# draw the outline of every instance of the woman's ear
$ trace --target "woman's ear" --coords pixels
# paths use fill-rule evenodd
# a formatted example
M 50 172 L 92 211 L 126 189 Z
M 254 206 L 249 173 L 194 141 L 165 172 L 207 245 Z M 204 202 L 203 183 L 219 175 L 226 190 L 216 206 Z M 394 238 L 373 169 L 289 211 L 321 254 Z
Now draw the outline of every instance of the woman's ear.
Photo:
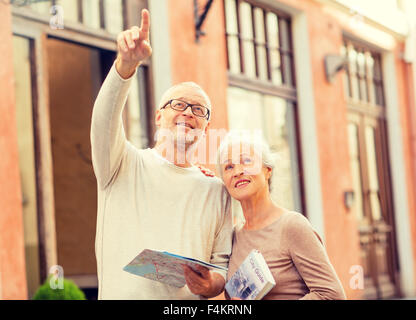
M 266 177 L 268 181 L 271 177 L 272 173 L 272 171 L 273 169 L 269 167 L 266 167 L 267 171 L 267 174 Z

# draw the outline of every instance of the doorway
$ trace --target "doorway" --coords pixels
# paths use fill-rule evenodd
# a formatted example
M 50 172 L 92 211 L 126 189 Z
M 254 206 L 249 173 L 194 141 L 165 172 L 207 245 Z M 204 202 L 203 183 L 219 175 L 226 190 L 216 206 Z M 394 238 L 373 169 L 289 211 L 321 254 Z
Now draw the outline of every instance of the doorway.
M 52 153 L 55 212 L 57 258 L 59 265 L 63 267 L 64 277 L 72 280 L 86 292 L 87 298 L 92 299 L 96 298 L 97 283 L 96 268 L 95 245 L 97 203 L 96 181 L 91 161 L 90 128 L 93 105 L 99 89 L 115 58 L 114 52 L 103 50 L 53 38 L 48 38 L 47 43 L 50 119 Z

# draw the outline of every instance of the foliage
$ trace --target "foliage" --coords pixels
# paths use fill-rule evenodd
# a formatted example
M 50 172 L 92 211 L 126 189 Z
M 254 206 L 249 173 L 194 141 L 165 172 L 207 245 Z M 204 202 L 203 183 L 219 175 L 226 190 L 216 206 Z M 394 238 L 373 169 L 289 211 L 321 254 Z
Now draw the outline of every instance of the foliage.
M 45 280 L 44 284 L 39 287 L 32 299 L 35 300 L 86 300 L 84 292 L 78 288 L 76 284 L 72 280 L 63 279 L 63 289 L 59 289 L 59 280 L 55 281 L 49 277 Z

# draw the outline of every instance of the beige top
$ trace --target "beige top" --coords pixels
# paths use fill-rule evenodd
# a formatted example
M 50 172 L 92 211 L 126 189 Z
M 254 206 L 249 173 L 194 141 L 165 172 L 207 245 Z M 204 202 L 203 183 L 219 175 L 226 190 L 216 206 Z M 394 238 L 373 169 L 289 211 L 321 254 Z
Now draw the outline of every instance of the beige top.
M 248 230 L 242 229 L 234 233 L 232 254 L 230 260 L 227 278 L 230 278 L 252 249 L 257 249 L 263 254 L 277 285 L 262 299 L 346 299 L 345 293 L 333 267 L 330 262 L 321 240 L 308 221 L 302 214 L 288 211 L 267 227 L 257 230 Z
M 98 94 L 93 111 L 91 131 L 92 159 L 98 187 L 98 206 L 95 251 L 97 260 L 97 269 L 99 284 L 99 299 L 200 299 L 200 297 L 192 294 L 187 287 L 179 288 L 170 286 L 125 272 L 122 268 L 144 249 L 148 248 L 169 252 L 202 260 L 227 267 L 231 251 L 232 227 L 230 208 L 230 199 L 221 180 L 203 175 L 197 167 L 183 168 L 176 166 L 162 157 L 153 149 L 139 150 L 126 140 L 121 116 L 131 82 L 131 78 L 127 80 L 121 79 L 113 65 Z

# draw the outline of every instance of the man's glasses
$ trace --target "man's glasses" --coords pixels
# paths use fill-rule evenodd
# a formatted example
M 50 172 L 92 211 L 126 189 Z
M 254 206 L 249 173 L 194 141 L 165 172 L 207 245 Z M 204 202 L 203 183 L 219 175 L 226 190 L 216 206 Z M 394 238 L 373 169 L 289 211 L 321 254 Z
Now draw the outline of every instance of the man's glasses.
M 176 99 L 172 99 L 167 102 L 161 109 L 165 108 L 168 104 L 173 109 L 179 111 L 184 111 L 189 107 L 190 107 L 193 114 L 198 117 L 205 118 L 209 121 L 210 112 L 208 108 L 207 107 L 196 104 L 190 104 L 184 101 Z

